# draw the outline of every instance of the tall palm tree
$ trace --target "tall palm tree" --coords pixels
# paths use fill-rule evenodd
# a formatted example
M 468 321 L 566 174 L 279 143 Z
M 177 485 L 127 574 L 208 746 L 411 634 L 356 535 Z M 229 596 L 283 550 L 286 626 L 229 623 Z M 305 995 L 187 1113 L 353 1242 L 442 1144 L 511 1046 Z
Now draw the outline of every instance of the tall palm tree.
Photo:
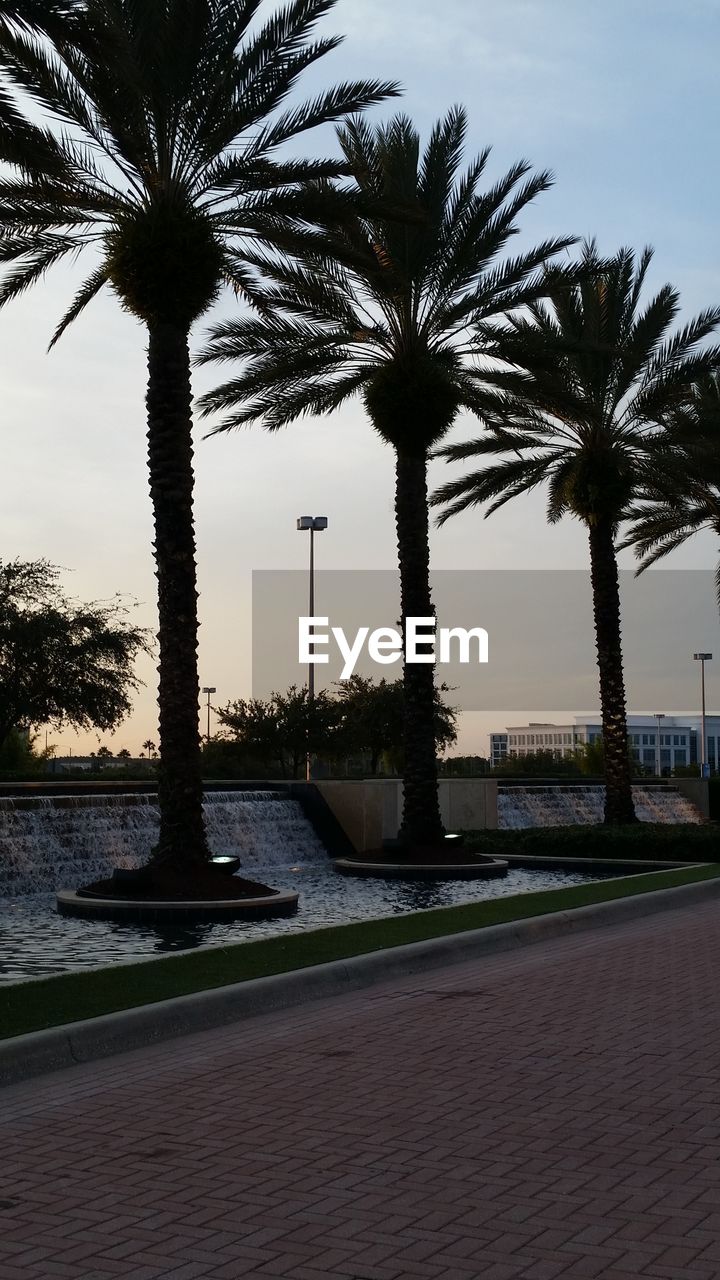
M 704 529 L 711 529 L 720 536 L 720 371 L 713 371 L 694 384 L 689 402 L 679 407 L 672 415 L 665 430 L 655 441 L 655 465 L 646 477 L 637 501 L 627 513 L 632 523 L 622 543 L 622 547 L 634 547 L 640 562 L 638 574 Z M 720 609 L 720 562 L 716 570 L 717 601 Z
M 718 350 L 697 348 L 720 322 L 720 308 L 710 309 L 679 330 L 670 332 L 679 308 L 679 293 L 667 284 L 647 304 L 640 301 L 653 252 L 646 248 L 637 261 L 631 249 L 622 249 L 610 263 L 598 263 L 593 244 L 584 247 L 579 283 L 550 290 L 546 303 L 534 304 L 495 337 L 495 352 L 525 371 L 508 370 L 509 396 L 505 419 L 479 440 L 447 446 L 438 452 L 449 461 L 483 460 L 481 468 L 441 486 L 431 500 L 442 507 L 440 523 L 469 508 L 489 504 L 486 515 L 542 483 L 548 486 L 548 518 L 552 524 L 568 513 L 583 523 L 588 533 L 606 776 L 605 822 L 620 823 L 635 821 L 628 750 L 618 577 L 615 538 L 646 475 L 653 469 L 653 443 L 664 422 L 691 393 L 692 382 L 717 364 Z M 493 336 L 485 335 L 492 350 Z
M 7 266 L 0 284 L 1 306 L 38 281 L 52 265 L 85 249 L 96 250 L 92 268 L 54 334 L 53 343 L 105 286 L 148 329 L 148 458 L 154 518 L 159 614 L 160 799 L 161 831 L 153 859 L 190 870 L 209 857 L 204 830 L 198 717 L 197 632 L 189 331 L 227 282 L 241 296 L 252 288 L 244 255 L 249 245 L 291 243 L 330 196 L 317 188 L 339 173 L 337 160 L 279 160 L 275 151 L 290 138 L 395 94 L 395 86 L 370 80 L 341 84 L 304 103 L 284 105 L 303 72 L 340 43 L 336 37 L 313 38 L 314 25 L 332 9 L 336 0 L 292 0 L 256 28 L 259 0 L 51 0 L 44 20 L 37 0 L 6 2 L 0 13 L 0 159 L 12 168 L 0 178 L 0 261 Z
M 517 217 L 536 196 L 552 184 L 548 172 L 532 174 L 526 161 L 517 163 L 487 191 L 479 190 L 489 151 L 460 171 L 467 123 L 464 111 L 455 107 L 434 128 L 423 152 L 414 124 L 404 115 L 376 128 L 357 118 L 339 130 L 339 139 L 364 209 L 354 222 L 320 238 L 299 263 L 278 263 L 259 253 L 254 260 L 262 279 L 265 315 L 248 315 L 214 329 L 204 359 L 240 362 L 239 373 L 203 401 L 204 412 L 230 410 L 219 431 L 258 421 L 273 431 L 304 415 L 333 413 L 351 396 L 360 394 L 374 429 L 395 451 L 395 508 L 400 570 L 402 619 L 432 616 L 426 471 L 429 451 L 444 436 L 461 410 L 480 411 L 492 395 L 479 366 L 472 328 L 481 320 L 527 304 L 538 296 L 544 262 L 573 241 L 553 238 L 512 258 L 502 254 L 517 229 Z M 404 663 L 404 802 L 401 837 L 408 845 L 429 844 L 441 838 L 434 728 L 434 674 L 432 664 Z

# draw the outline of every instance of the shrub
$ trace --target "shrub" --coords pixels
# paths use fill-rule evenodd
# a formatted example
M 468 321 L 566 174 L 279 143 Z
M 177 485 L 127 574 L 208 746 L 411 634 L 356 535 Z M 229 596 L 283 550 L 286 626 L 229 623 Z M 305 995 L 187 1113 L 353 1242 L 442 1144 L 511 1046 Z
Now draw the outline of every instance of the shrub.
M 720 826 L 713 824 L 660 824 L 639 823 L 620 827 L 582 824 L 563 826 L 508 830 L 473 831 L 465 833 L 465 847 L 491 856 L 516 855 L 520 856 L 589 858 L 631 861 L 638 860 L 683 861 L 720 861 Z

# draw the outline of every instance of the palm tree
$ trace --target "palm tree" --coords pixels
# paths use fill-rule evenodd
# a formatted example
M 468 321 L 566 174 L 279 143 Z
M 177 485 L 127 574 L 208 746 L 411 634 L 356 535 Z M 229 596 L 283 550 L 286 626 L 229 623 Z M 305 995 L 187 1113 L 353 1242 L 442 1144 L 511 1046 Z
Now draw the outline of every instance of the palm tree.
M 356 118 L 338 131 L 343 154 L 354 176 L 363 210 L 354 221 L 320 238 L 299 263 L 278 263 L 259 253 L 254 261 L 263 282 L 265 315 L 245 316 L 214 329 L 203 359 L 240 361 L 238 375 L 202 400 L 203 411 L 231 410 L 218 432 L 259 421 L 273 431 L 306 414 L 333 413 L 351 396 L 360 394 L 374 429 L 395 451 L 395 508 L 400 571 L 402 619 L 432 616 L 426 471 L 429 451 L 443 437 L 462 409 L 481 410 L 491 393 L 479 369 L 470 330 L 476 321 L 520 306 L 537 297 L 545 261 L 572 241 L 554 238 L 513 258 L 501 256 L 517 229 L 516 216 L 552 182 L 549 173 L 529 174 L 530 166 L 521 160 L 487 191 L 477 190 L 489 155 L 487 151 L 460 172 L 466 128 L 465 112 L 457 107 L 436 125 L 422 154 L 418 133 L 405 115 L 376 128 Z M 430 844 L 442 837 L 434 730 L 434 674 L 432 664 L 404 663 L 404 802 L 401 837 L 407 845 Z
M 623 548 L 633 546 L 641 562 L 637 572 L 641 572 L 704 529 L 711 529 L 720 536 L 720 371 L 714 371 L 695 383 L 688 403 L 679 407 L 672 415 L 664 432 L 655 440 L 656 464 L 646 477 L 637 501 L 627 513 L 633 522 L 621 544 Z M 720 561 L 716 570 L 717 600 L 720 609 Z
M 147 436 L 159 610 L 160 834 L 153 860 L 191 871 L 209 857 L 203 821 L 198 709 L 197 636 L 189 331 L 227 283 L 241 296 L 251 290 L 244 249 L 258 243 L 279 246 L 299 235 L 330 193 L 317 189 L 339 173 L 336 160 L 277 159 L 276 148 L 305 131 L 393 95 L 395 86 L 370 80 L 341 84 L 302 104 L 283 106 L 304 71 L 339 43 L 335 37 L 313 38 L 313 28 L 333 7 L 336 0 L 292 0 L 256 29 L 259 0 L 53 0 L 38 31 L 12 17 L 36 18 L 40 5 L 17 0 L 0 11 L 0 65 L 7 88 L 0 97 L 0 159 L 12 168 L 0 178 L 1 262 L 9 265 L 0 284 L 1 306 L 38 281 L 52 265 L 87 248 L 96 250 L 92 269 L 55 332 L 53 343 L 104 287 L 112 289 L 123 307 L 146 326 L 148 334 Z M 43 109 L 43 123 L 35 123 L 34 105 Z
M 534 304 L 495 338 L 495 353 L 517 366 L 507 372 L 508 400 L 504 424 L 494 423 L 485 438 L 444 448 L 438 452 L 449 461 L 495 459 L 473 472 L 441 486 L 431 500 L 442 507 L 439 523 L 468 508 L 488 504 L 488 515 L 513 498 L 545 482 L 548 487 L 548 518 L 553 524 L 567 513 L 584 523 L 588 534 L 603 732 L 606 783 L 605 822 L 618 823 L 635 821 L 628 750 L 615 538 L 654 462 L 654 443 L 663 424 L 691 393 L 691 383 L 717 363 L 718 349 L 698 350 L 698 345 L 720 322 L 720 308 L 710 309 L 684 327 L 670 333 L 679 308 L 679 294 L 667 284 L 645 305 L 640 300 L 653 251 L 646 249 L 637 262 L 631 249 L 622 249 L 611 263 L 598 263 L 593 244 L 584 247 L 579 283 L 550 290 L 546 303 Z
M 156 744 L 152 740 L 148 739 L 142 745 L 144 749 L 148 754 L 150 758 L 154 758 L 157 750 Z

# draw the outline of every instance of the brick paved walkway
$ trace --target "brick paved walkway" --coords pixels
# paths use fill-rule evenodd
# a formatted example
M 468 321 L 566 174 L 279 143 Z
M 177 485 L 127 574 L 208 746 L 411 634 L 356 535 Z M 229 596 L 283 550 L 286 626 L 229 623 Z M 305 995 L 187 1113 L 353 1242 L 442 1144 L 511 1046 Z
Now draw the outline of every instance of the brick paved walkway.
M 0 1093 L 0 1276 L 2 1280 L 203 1278 L 280 1277 L 290 1280 L 479 1280 L 635 1280 L 709 1280 L 720 1275 L 720 911 L 713 903 L 535 946 L 133 1053 L 13 1087 Z

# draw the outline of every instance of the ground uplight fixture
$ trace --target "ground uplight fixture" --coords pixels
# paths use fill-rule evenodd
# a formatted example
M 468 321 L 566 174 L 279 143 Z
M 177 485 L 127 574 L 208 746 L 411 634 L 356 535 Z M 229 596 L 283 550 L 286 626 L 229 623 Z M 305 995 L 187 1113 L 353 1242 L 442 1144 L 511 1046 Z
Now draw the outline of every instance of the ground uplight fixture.
M 701 665 L 701 732 L 700 755 L 700 767 L 701 777 L 706 777 L 709 773 L 709 769 L 706 756 L 706 709 L 705 686 L 705 662 L 711 660 L 713 656 L 712 653 L 694 653 L 693 659 L 699 661 Z
M 326 530 L 328 526 L 328 518 L 324 516 L 302 516 L 297 519 L 297 530 L 310 533 L 309 582 L 309 611 L 308 615 L 311 619 L 314 615 L 315 584 L 314 579 L 314 533 Z M 311 661 L 308 665 L 308 696 L 311 703 L 314 698 L 314 665 Z M 306 757 L 306 780 L 309 781 L 311 776 L 311 763 L 309 752 Z

